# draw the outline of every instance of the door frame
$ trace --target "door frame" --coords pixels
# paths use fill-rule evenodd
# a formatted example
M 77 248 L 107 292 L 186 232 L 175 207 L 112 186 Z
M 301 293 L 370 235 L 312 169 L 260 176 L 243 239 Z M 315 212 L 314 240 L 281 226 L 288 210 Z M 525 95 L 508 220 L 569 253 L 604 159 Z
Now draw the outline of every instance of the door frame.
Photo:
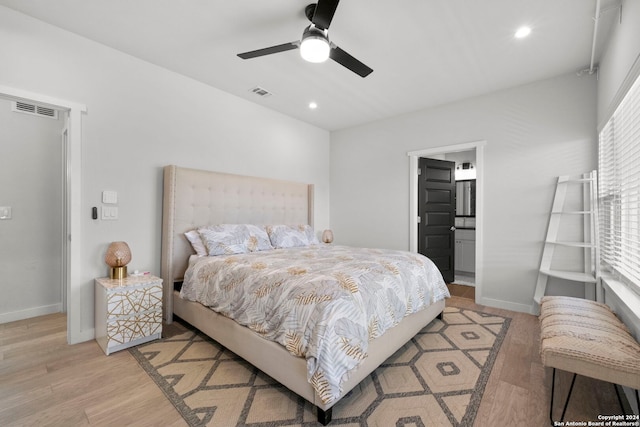
M 476 301 L 481 300 L 483 277 L 483 266 L 484 264 L 482 246 L 483 248 L 484 182 L 484 149 L 487 143 L 485 139 L 471 142 L 451 145 L 428 148 L 408 152 L 409 162 L 409 251 L 417 253 L 418 239 L 418 221 L 417 217 L 418 207 L 418 159 L 421 157 L 427 157 L 457 152 L 475 150 L 476 154 L 476 239 L 475 252 L 476 256 L 475 295 Z
M 69 168 L 67 162 L 69 155 L 68 153 L 70 148 L 69 143 L 70 138 L 69 135 L 69 114 L 65 113 L 63 129 L 61 131 L 62 157 L 63 172 L 61 177 L 62 185 L 62 195 L 63 201 L 62 214 L 63 222 L 62 226 L 61 247 L 63 262 L 61 278 L 62 312 L 67 313 L 68 309 L 67 293 L 68 275 L 70 272 L 70 242 L 67 236 L 70 236 L 69 223 L 68 224 L 69 214 L 68 190 L 70 186 Z
M 64 178 L 66 182 L 65 193 L 66 205 L 63 209 L 63 220 L 67 226 L 68 235 L 64 244 L 68 245 L 68 250 L 63 252 L 63 275 L 66 279 L 66 298 L 67 320 L 67 343 L 72 344 L 88 340 L 93 338 L 93 329 L 83 331 L 81 321 L 81 284 L 82 272 L 81 265 L 81 178 L 82 114 L 88 110 L 85 105 L 41 94 L 6 86 L 0 85 L 0 97 L 10 100 L 15 100 L 35 103 L 57 109 L 68 115 L 67 135 L 68 145 L 65 155 L 63 167 Z

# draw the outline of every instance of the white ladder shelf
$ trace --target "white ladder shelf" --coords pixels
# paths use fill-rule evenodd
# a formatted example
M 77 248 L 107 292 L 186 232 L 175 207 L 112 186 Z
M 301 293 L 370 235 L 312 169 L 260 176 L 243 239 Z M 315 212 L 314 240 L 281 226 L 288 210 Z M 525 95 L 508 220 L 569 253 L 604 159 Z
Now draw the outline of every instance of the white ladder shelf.
M 541 298 L 545 295 L 548 281 L 552 277 L 585 284 L 585 297 L 587 297 L 591 284 L 595 284 L 595 300 L 602 301 L 602 292 L 599 280 L 599 260 L 597 186 L 597 174 L 595 170 L 578 176 L 562 176 L 558 177 L 557 185 L 541 260 L 534 297 L 534 301 L 539 305 Z M 560 260 L 561 267 L 556 267 L 553 261 L 557 261 L 556 249 L 560 247 L 571 248 L 579 248 L 582 252 L 578 260 L 575 256 Z M 567 265 L 575 261 L 581 265 L 573 269 L 567 269 Z M 565 231 L 568 227 L 573 234 L 574 239 L 567 239 Z

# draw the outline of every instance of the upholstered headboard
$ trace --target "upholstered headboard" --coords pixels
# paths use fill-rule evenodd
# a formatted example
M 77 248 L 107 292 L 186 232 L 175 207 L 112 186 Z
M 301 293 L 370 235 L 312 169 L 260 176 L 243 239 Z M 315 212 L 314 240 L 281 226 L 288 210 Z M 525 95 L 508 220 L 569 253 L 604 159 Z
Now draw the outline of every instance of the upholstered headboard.
M 313 185 L 247 176 L 184 168 L 172 165 L 164 167 L 163 219 L 162 242 L 162 275 L 164 286 L 164 299 L 165 313 L 173 313 L 173 282 L 182 280 L 188 264 L 188 257 L 194 253 L 189 243 L 184 236 L 185 232 L 204 225 L 230 223 L 265 224 L 308 224 L 313 226 Z

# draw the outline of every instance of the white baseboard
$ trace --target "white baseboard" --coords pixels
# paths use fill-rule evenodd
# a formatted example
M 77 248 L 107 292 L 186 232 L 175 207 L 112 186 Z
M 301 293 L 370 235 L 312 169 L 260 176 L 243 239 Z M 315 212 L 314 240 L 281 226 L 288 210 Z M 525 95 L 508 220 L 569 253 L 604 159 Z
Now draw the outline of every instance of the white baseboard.
M 476 301 L 477 304 L 479 304 L 491 307 L 509 310 L 519 312 L 532 314 L 533 306 L 524 304 L 515 303 L 501 300 L 479 297 Z
M 92 328 L 91 329 L 87 329 L 82 331 L 76 336 L 72 337 L 68 337 L 69 344 L 77 344 L 83 342 L 90 341 L 95 339 L 95 330 L 96 329 Z
M 45 306 L 35 307 L 23 310 L 5 313 L 0 313 L 0 324 L 21 320 L 40 316 L 55 313 L 62 312 L 62 303 L 54 304 Z

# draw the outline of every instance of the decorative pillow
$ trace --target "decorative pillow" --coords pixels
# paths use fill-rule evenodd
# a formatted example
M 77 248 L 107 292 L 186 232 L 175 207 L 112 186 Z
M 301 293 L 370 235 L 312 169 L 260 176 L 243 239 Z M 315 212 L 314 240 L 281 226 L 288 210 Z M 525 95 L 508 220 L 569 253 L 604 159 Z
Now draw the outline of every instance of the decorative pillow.
M 307 235 L 309 243 L 310 244 L 320 244 L 320 242 L 318 239 L 314 229 L 309 225 L 304 225 L 305 231 Z
M 200 228 L 198 231 L 210 256 L 244 253 L 273 249 L 266 231 L 262 228 L 251 224 L 221 224 L 218 225 Z
M 270 242 L 270 240 L 264 226 L 259 226 L 251 224 L 244 225 L 247 227 L 249 238 L 247 244 L 248 249 L 252 252 L 266 250 L 270 250 L 274 249 Z
M 192 230 L 184 233 L 187 240 L 191 243 L 192 247 L 198 256 L 207 256 L 207 250 L 202 240 L 200 235 L 197 230 Z
M 274 248 L 285 248 L 307 246 L 311 244 L 319 244 L 318 240 L 312 227 L 308 225 L 270 225 L 266 227 L 267 233 Z

